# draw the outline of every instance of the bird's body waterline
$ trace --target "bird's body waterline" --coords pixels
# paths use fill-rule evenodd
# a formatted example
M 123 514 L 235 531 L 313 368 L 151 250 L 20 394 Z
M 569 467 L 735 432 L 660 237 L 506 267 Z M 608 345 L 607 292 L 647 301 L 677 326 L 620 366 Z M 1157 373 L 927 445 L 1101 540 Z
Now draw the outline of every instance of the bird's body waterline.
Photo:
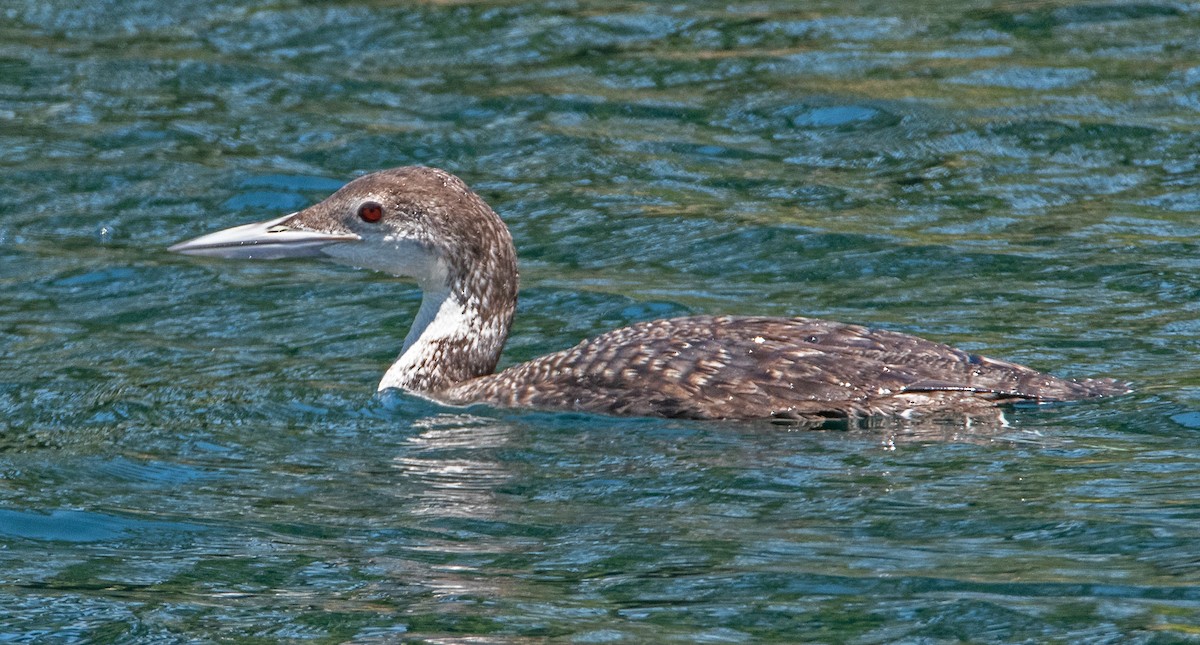
M 170 247 L 180 253 L 236 258 L 323 257 L 416 280 L 424 299 L 398 359 L 386 372 L 378 389 L 397 388 L 452 405 L 487 404 L 496 406 L 703 419 L 783 418 L 810 422 L 949 410 L 971 411 L 1011 402 L 1056 402 L 1122 394 L 1129 388 L 1111 379 L 1062 379 L 1019 365 L 975 355 L 910 335 L 815 319 L 738 316 L 696 316 L 639 323 L 584 341 L 577 346 L 493 373 L 510 329 L 517 296 L 516 251 L 507 227 L 495 212 L 457 177 L 432 167 L 405 167 L 373 173 L 354 180 L 323 201 L 297 213 L 266 222 L 227 229 Z

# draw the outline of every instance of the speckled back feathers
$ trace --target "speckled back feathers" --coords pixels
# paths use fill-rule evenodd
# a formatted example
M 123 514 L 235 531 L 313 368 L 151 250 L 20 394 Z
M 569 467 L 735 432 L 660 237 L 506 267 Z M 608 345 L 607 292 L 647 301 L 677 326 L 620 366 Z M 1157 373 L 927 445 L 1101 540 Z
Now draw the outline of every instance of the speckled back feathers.
M 1056 378 L 1022 366 L 982 357 L 906 334 L 806 318 L 729 317 L 698 316 L 640 323 L 607 333 L 573 347 L 455 387 L 444 394 L 455 403 L 485 402 L 500 406 L 582 410 L 615 414 L 710 419 L 745 419 L 769 417 L 802 420 L 839 419 L 902 413 L 911 409 L 969 409 L 1009 401 L 1061 401 L 1123 393 L 1127 388 L 1111 380 L 1069 380 Z

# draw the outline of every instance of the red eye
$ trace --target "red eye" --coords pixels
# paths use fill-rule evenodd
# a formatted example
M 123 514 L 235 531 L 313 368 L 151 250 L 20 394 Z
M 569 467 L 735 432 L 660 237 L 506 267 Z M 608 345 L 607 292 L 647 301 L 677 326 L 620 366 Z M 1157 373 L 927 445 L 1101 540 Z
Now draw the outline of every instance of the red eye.
M 358 214 L 361 219 L 367 222 L 374 223 L 380 221 L 383 215 L 383 210 L 381 205 L 376 202 L 365 202 L 358 208 Z

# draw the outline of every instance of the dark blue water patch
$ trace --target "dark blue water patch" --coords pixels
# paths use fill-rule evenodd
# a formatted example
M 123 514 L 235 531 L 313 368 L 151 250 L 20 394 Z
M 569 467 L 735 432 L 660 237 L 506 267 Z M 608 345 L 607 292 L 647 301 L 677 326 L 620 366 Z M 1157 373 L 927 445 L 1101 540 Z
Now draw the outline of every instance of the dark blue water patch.
M 311 202 L 304 197 L 293 193 L 286 193 L 262 191 L 251 191 L 241 193 L 227 200 L 222 204 L 222 208 L 232 211 L 245 210 L 267 211 L 265 212 L 277 211 L 282 214 L 291 211 L 296 211 Z
M 1017 274 L 1045 269 L 1050 266 L 1045 259 L 1000 253 L 992 253 L 935 245 L 906 244 L 876 236 L 827 233 L 795 227 L 778 226 L 747 228 L 735 232 L 714 234 L 699 242 L 706 251 L 709 259 L 703 263 L 690 262 L 688 272 L 700 275 L 737 275 L 762 274 L 766 279 L 820 281 L 839 275 L 912 277 L 916 275 L 949 274 L 970 275 L 981 271 Z M 675 259 L 660 261 L 667 266 L 678 266 Z
M 160 152 L 175 146 L 173 134 L 180 134 L 153 123 L 143 121 L 134 124 L 108 129 L 102 133 L 90 138 L 89 142 L 99 150 L 121 150 L 123 156 L 129 157 L 133 149 L 140 148 L 149 153 Z
M 849 105 L 851 106 L 823 107 L 813 108 L 792 118 L 792 124 L 802 127 L 829 127 L 844 126 L 852 123 L 868 121 L 877 117 L 881 113 L 869 107 Z
M 143 534 L 192 533 L 204 530 L 200 525 L 156 520 L 145 520 L 94 512 L 57 510 L 48 513 L 0 509 L 0 535 L 18 539 L 52 542 L 74 542 L 81 543 L 118 541 Z
M 1192 411 L 1175 414 L 1170 417 L 1172 421 L 1186 428 L 1194 430 L 1200 430 L 1200 412 Z
M 514 328 L 509 338 L 501 366 L 505 366 L 557 350 L 567 348 L 586 338 L 639 321 L 687 315 L 695 312 L 687 306 L 675 302 L 637 299 L 608 290 L 596 291 L 590 290 L 582 291 L 564 286 L 560 287 L 537 286 L 523 290 L 519 302 Z M 568 317 L 561 315 L 566 311 L 574 311 L 577 315 Z
M 269 174 L 250 176 L 242 180 L 240 186 L 248 188 L 275 188 L 293 191 L 318 192 L 332 192 L 343 186 L 346 182 L 331 177 L 296 175 Z
M 719 123 L 740 131 L 777 130 L 782 126 L 805 128 L 861 128 L 874 129 L 898 125 L 900 119 L 892 110 L 902 114 L 907 110 L 897 104 L 889 107 L 857 103 L 845 103 L 832 99 L 821 101 L 811 99 L 803 102 L 788 102 L 786 95 L 777 95 L 758 93 L 749 95 L 728 107 L 728 117 Z
M 1089 149 L 1118 149 L 1124 151 L 1144 149 L 1157 144 L 1160 131 L 1152 127 L 1136 125 L 1105 123 L 1098 124 L 1040 120 L 1029 120 L 995 125 L 989 128 L 991 134 L 1003 137 L 1014 137 L 1024 148 L 1041 152 L 1055 152 L 1073 146 L 1079 146 Z
M 60 278 L 53 281 L 54 286 L 73 288 L 90 288 L 104 286 L 129 280 L 137 274 L 132 268 L 118 267 L 97 271 L 92 271 Z
M 150 489 L 169 488 L 194 486 L 230 475 L 213 469 L 201 468 L 189 463 L 175 463 L 158 460 L 143 460 L 119 456 L 94 463 L 94 475 Z M 229 454 L 231 448 L 199 441 L 194 447 L 200 453 Z
M 1052 14 L 1055 20 L 1064 25 L 1104 22 L 1116 22 L 1151 19 L 1157 19 L 1180 16 L 1184 13 L 1179 6 L 1169 3 L 1148 3 L 1131 2 L 1127 3 L 1101 3 L 1070 6 L 1053 9 Z
M 1179 6 L 1165 3 L 1147 3 L 1130 2 L 1126 3 L 1099 3 L 1062 7 L 1023 7 L 1015 10 L 1003 9 L 978 10 L 967 12 L 967 19 L 978 20 L 995 29 L 1013 33 L 1046 33 L 1057 27 L 1071 25 L 1085 25 L 1093 23 L 1109 23 L 1181 16 L 1183 12 Z

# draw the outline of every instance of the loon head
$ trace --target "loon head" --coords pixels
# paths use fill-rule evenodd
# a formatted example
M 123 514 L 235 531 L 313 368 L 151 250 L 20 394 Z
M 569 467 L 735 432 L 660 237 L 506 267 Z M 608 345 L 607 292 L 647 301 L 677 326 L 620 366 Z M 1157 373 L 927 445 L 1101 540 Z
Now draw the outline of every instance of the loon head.
M 169 250 L 190 255 L 245 259 L 269 259 L 307 257 L 324 257 L 343 264 L 372 269 L 416 280 L 425 290 L 447 287 L 460 292 L 468 291 L 476 283 L 515 280 L 515 251 L 507 227 L 485 202 L 454 175 L 438 169 L 416 166 L 379 171 L 355 179 L 322 201 L 306 209 L 274 219 L 226 229 L 171 246 Z
M 452 173 L 426 167 L 404 167 L 363 175 L 311 207 L 279 218 L 223 230 L 174 245 L 169 250 L 190 255 L 248 259 L 318 257 L 414 279 L 425 294 L 399 358 L 386 373 L 378 388 L 396 387 L 419 393 L 438 392 L 468 379 L 491 373 L 499 358 L 514 314 L 518 285 L 515 248 L 507 227 L 491 208 Z

